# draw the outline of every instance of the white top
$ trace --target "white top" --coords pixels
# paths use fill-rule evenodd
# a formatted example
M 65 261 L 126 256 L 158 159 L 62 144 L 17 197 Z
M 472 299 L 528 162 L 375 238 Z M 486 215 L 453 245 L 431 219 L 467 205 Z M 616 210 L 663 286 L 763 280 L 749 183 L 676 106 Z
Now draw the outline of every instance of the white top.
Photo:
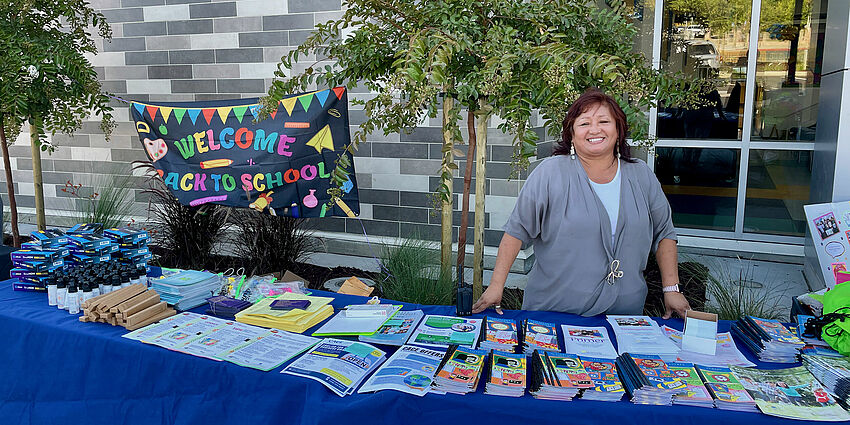
M 588 179 L 594 191 L 604 206 L 611 224 L 612 234 L 612 243 L 615 239 L 615 235 L 617 224 L 619 211 L 620 189 L 621 185 L 619 161 L 618 160 L 617 171 L 614 177 L 610 182 L 602 184 L 593 182 L 592 180 Z

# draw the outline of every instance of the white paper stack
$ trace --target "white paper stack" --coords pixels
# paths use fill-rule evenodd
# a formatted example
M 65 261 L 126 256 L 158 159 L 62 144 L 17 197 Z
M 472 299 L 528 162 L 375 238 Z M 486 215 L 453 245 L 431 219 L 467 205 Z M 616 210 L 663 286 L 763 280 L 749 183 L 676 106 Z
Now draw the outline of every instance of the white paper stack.
M 665 361 L 676 361 L 680 349 L 664 335 L 659 325 L 648 316 L 638 316 L 608 315 L 606 319 L 611 326 L 615 334 L 618 346 L 618 351 L 620 355 L 628 353 L 635 355 L 658 355 Z
M 583 359 L 587 356 L 606 358 L 613 359 L 617 357 L 617 353 L 605 327 L 586 327 L 570 325 L 561 325 L 563 335 L 565 344 L 565 352 L 578 355 Z

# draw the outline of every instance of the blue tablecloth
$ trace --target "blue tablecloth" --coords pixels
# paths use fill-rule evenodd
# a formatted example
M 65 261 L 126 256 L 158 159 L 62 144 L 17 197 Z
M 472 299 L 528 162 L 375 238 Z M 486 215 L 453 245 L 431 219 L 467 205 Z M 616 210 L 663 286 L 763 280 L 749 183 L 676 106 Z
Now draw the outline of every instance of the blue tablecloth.
M 481 383 L 478 392 L 464 396 L 431 394 L 419 397 L 393 391 L 338 397 L 316 381 L 278 373 L 282 367 L 266 372 L 196 357 L 122 338 L 123 328 L 97 323 L 82 323 L 74 316 L 47 305 L 46 295 L 13 291 L 8 280 L 0 283 L 0 343 L 2 353 L 2 379 L 0 383 L 0 423 L 7 424 L 228 424 L 287 424 L 291 423 L 331 425 L 358 424 L 457 423 L 465 425 L 519 423 L 548 424 L 705 424 L 709 423 L 758 425 L 801 422 L 771 417 L 756 413 L 740 413 L 704 408 L 676 406 L 669 407 L 633 405 L 625 401 L 615 403 L 578 400 L 572 402 L 536 400 L 529 395 L 517 399 L 485 395 Z M 559 323 L 599 326 L 605 324 L 603 316 L 587 318 L 558 313 L 507 311 L 504 317 L 516 319 L 531 318 Z M 405 310 L 420 308 L 427 314 L 453 314 L 453 307 L 405 305 Z M 329 294 L 335 297 L 334 307 L 338 309 L 348 304 L 364 302 L 364 297 Z M 682 320 L 660 321 L 681 330 Z M 729 322 L 720 323 L 720 331 L 728 330 Z

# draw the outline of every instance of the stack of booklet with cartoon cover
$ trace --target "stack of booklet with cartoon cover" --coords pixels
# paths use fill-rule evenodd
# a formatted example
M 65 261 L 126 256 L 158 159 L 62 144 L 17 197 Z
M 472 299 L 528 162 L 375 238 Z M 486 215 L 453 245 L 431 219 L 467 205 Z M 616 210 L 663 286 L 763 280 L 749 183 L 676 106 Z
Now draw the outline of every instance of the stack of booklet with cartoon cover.
M 732 334 L 736 337 L 762 361 L 780 363 L 795 363 L 798 351 L 806 344 L 792 333 L 780 322 L 776 320 L 759 318 L 751 316 L 746 316 L 732 324 Z
M 731 366 L 732 372 L 736 375 L 743 386 L 755 400 L 755 403 L 762 412 L 769 415 L 800 420 L 823 421 L 845 421 L 850 420 L 850 414 L 837 404 L 832 394 L 810 373 L 802 366 L 784 369 L 764 370 Z
M 400 346 L 404 345 L 424 316 L 423 310 L 414 310 L 410 311 L 398 311 L 392 318 L 387 321 L 374 333 L 370 335 L 361 335 L 357 338 L 363 342 L 394 346 Z
M 660 356 L 654 355 L 632 355 L 626 353 L 619 356 L 615 362 L 627 394 L 629 395 L 632 402 L 636 404 L 671 405 L 673 396 L 686 388 L 686 383 L 675 375 Z
M 369 344 L 353 341 L 328 338 L 319 342 L 311 349 L 283 369 L 281 373 L 309 378 L 320 382 L 341 397 L 353 393 L 362 381 L 380 366 L 386 359 L 385 352 Z
M 373 392 L 383 390 L 395 390 L 419 396 L 425 395 L 430 389 L 439 366 L 445 355 L 445 350 L 440 349 L 419 347 L 410 345 L 403 345 L 368 379 L 358 391 L 360 393 Z
M 529 384 L 529 391 L 535 398 L 542 399 L 570 401 L 584 389 L 593 388 L 595 385 L 577 355 L 535 350 L 532 354 L 530 361 Z
M 516 352 L 519 342 L 517 325 L 515 321 L 510 319 L 502 319 L 497 317 L 485 316 L 483 324 L 483 333 L 478 348 L 488 350 L 497 350 L 509 352 Z
M 664 335 L 658 324 L 648 316 L 636 316 L 608 315 L 606 319 L 611 326 L 615 334 L 619 354 L 648 354 L 660 356 L 664 361 L 676 361 L 680 349 Z
M 479 381 L 487 358 L 487 351 L 474 349 L 462 346 L 451 345 L 449 348 L 439 368 L 436 376 L 432 385 L 432 389 L 437 392 L 460 394 L 462 395 L 476 390 Z
M 594 383 L 594 387 L 585 389 L 581 396 L 582 399 L 601 401 L 619 401 L 625 393 L 625 391 L 619 379 L 614 358 L 601 358 L 585 356 L 579 357 L 588 375 Z
M 683 362 L 668 362 L 667 366 L 677 378 L 681 379 L 685 382 L 686 386 L 683 390 L 674 396 L 672 401 L 674 405 L 683 405 L 712 408 L 714 407 L 714 400 L 699 375 L 693 363 Z
M 488 394 L 515 397 L 520 397 L 524 395 L 527 379 L 526 355 L 522 354 L 518 354 L 495 350 L 491 350 L 490 354 L 489 371 L 489 379 L 485 386 L 485 393 Z
M 725 410 L 742 411 L 758 411 L 753 399 L 750 395 L 744 388 L 729 368 L 723 367 L 713 367 L 696 365 L 696 367 L 703 381 L 714 399 L 714 403 L 715 407 Z
M 192 270 L 182 270 L 174 274 L 156 279 L 151 282 L 151 288 L 155 290 L 160 296 L 161 300 L 165 301 L 179 311 L 187 310 L 207 303 L 207 298 L 211 297 L 220 288 L 220 280 L 219 276 L 208 272 Z
M 804 365 L 811 374 L 817 378 L 819 382 L 823 383 L 826 388 L 836 396 L 836 401 L 846 409 L 850 409 L 850 384 L 850 358 L 845 357 L 837 358 L 822 356 L 817 356 L 805 354 L 801 356 Z
M 558 352 L 562 351 L 558 337 L 557 326 L 556 324 L 529 319 L 526 319 L 523 323 L 522 329 L 523 331 L 523 352 L 529 354 L 536 350 Z
M 579 356 L 583 359 L 588 356 L 607 358 L 613 359 L 617 357 L 617 353 L 605 327 L 586 327 L 571 325 L 561 325 L 562 332 L 564 337 L 565 351 Z

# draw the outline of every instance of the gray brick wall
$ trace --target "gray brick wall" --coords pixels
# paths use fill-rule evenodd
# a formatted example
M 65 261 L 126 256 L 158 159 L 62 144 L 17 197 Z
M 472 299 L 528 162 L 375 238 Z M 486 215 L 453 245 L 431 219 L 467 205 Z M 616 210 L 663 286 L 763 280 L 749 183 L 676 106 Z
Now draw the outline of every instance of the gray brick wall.
M 113 29 L 114 37 L 111 42 L 98 41 L 102 52 L 91 58 L 105 88 L 117 97 L 140 101 L 188 101 L 254 97 L 265 94 L 271 82 L 279 59 L 307 37 L 315 24 L 340 16 L 341 0 L 92 0 L 92 5 L 105 14 Z M 319 220 L 317 229 L 342 234 L 361 234 L 365 231 L 369 236 L 403 237 L 415 235 L 434 240 L 440 239 L 439 216 L 433 214 L 430 192 L 437 186 L 441 154 L 440 120 L 430 120 L 410 134 L 374 135 L 361 147 L 355 159 L 362 203 L 361 220 L 334 218 Z M 69 213 L 79 202 L 61 191 L 66 182 L 90 184 L 99 174 L 129 169 L 129 162 L 146 158 L 131 122 L 127 105 L 114 101 L 116 119 L 119 123 L 108 145 L 95 120 L 87 123 L 72 137 L 58 135 L 52 139 L 60 148 L 51 155 L 43 154 L 44 188 L 50 224 L 66 224 Z M 492 128 L 487 149 L 490 160 L 486 185 L 487 200 L 485 237 L 487 245 L 497 246 L 501 237 L 501 229 L 514 204 L 521 182 L 508 180 L 512 138 Z M 27 135 L 23 134 L 11 149 L 13 174 L 18 188 L 18 203 L 23 209 L 34 207 L 30 154 Z M 365 118 L 363 111 L 354 109 L 350 115 L 353 133 Z M 138 190 L 135 195 L 139 214 L 144 214 L 148 197 Z M 351 93 L 352 97 L 369 95 L 360 88 Z M 456 177 L 454 183 L 456 190 L 462 189 L 462 178 Z M 456 211 L 453 224 L 459 226 L 460 212 Z M 459 210 L 459 195 L 455 195 L 455 207 Z

